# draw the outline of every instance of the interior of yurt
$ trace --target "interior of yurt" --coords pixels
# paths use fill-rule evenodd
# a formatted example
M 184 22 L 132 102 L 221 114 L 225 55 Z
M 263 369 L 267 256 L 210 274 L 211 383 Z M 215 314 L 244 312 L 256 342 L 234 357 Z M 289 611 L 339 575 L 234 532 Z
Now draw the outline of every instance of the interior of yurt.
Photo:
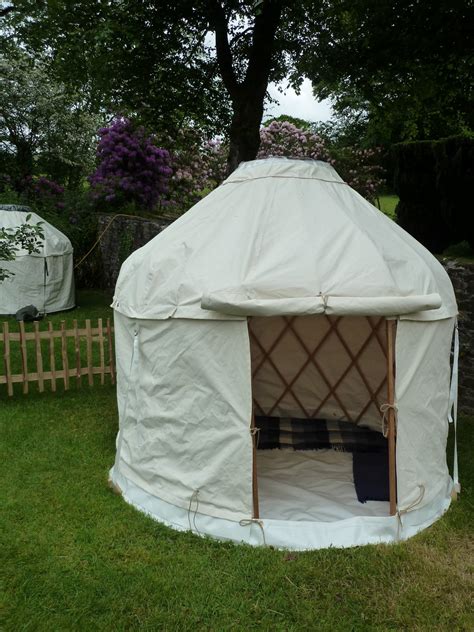
M 456 456 L 453 474 L 447 470 L 446 447 L 449 422 L 456 423 L 457 363 L 457 308 L 451 281 L 438 261 L 422 246 L 347 185 L 330 165 L 316 161 L 269 159 L 243 163 L 225 182 L 123 264 L 114 296 L 119 416 L 116 461 L 110 472 L 111 484 L 134 506 L 173 528 L 240 542 L 291 549 L 311 549 L 398 541 L 412 536 L 436 521 L 446 510 L 459 487 Z
M 394 378 L 394 339 L 397 322 L 379 317 L 284 316 L 280 317 L 252 317 L 249 321 L 252 366 L 253 424 L 256 436 L 255 515 L 278 519 L 319 520 L 341 519 L 357 515 L 380 516 L 396 513 L 396 493 L 393 392 Z
M 0 227 L 13 231 L 24 224 L 36 224 L 40 223 L 44 236 L 36 252 L 30 253 L 20 248 L 15 254 L 15 259 L 11 261 L 2 261 L 2 267 L 12 274 L 2 282 L 0 294 L 0 314 L 13 315 L 20 309 L 33 305 L 39 313 L 44 314 L 67 310 L 75 307 L 75 295 L 73 265 L 73 250 L 70 240 L 59 230 L 34 212 L 29 207 L 17 205 L 0 205 Z

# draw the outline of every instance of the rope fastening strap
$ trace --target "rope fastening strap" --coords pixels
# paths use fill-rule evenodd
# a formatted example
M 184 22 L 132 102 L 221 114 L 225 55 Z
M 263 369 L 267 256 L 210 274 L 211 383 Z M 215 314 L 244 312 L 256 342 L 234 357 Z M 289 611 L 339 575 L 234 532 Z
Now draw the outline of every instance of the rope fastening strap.
M 255 447 L 258 448 L 260 436 L 260 428 L 258 427 L 254 427 L 250 428 L 250 433 L 253 438 L 255 438 Z
M 380 410 L 382 413 L 382 434 L 386 439 L 388 435 L 388 414 L 387 414 L 389 410 L 393 410 L 394 412 L 395 425 L 396 425 L 397 419 L 398 408 L 395 404 L 385 403 L 380 406 Z
M 264 529 L 264 525 L 262 520 L 254 518 L 249 518 L 251 519 L 243 519 L 239 521 L 239 525 L 243 527 L 248 526 L 252 526 L 252 524 L 257 524 L 260 528 L 262 533 L 263 543 L 264 546 L 267 546 L 266 541 Z
M 407 506 L 398 510 L 397 514 L 400 520 L 403 514 L 407 513 L 413 509 L 420 504 L 424 497 L 426 489 L 423 484 L 418 484 L 419 492 L 418 497 Z
M 189 529 L 192 533 L 193 529 L 191 523 L 191 513 L 193 513 L 193 518 L 192 522 L 194 527 L 194 531 L 200 535 L 201 535 L 196 525 L 196 515 L 198 511 L 199 505 L 199 495 L 200 489 L 195 489 L 192 494 L 190 498 L 188 509 L 188 519 Z M 196 501 L 196 506 L 194 512 L 192 512 L 192 505 L 193 501 Z

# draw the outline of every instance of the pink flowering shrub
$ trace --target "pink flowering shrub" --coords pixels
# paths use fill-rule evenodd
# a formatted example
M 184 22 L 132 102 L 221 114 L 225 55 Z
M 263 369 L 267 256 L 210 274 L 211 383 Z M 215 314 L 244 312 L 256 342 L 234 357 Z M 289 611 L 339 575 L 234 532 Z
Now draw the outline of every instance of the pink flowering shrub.
M 99 134 L 100 138 L 97 151 L 99 163 L 97 170 L 89 178 L 93 197 L 98 200 L 103 200 L 114 205 L 134 204 L 146 210 L 153 210 L 166 194 L 168 190 L 168 182 L 172 173 L 169 152 L 156 145 L 153 136 L 148 135 L 143 127 L 135 127 L 128 118 L 116 118 L 109 127 L 101 128 Z
M 311 130 L 299 128 L 287 121 L 274 121 L 260 130 L 261 144 L 257 158 L 276 156 L 293 158 L 322 160 L 331 164 L 345 181 L 367 199 L 373 201 L 384 182 L 383 177 L 383 170 L 380 166 L 381 153 L 379 149 L 336 148 L 329 145 L 325 139 Z M 178 145 L 183 148 L 171 153 L 174 172 L 170 184 L 169 205 L 172 210 L 185 211 L 202 197 L 205 193 L 214 188 L 225 178 L 228 144 L 220 140 L 202 142 L 198 131 L 189 128 L 181 131 Z
M 369 200 L 374 200 L 383 183 L 383 170 L 380 166 L 381 153 L 380 149 L 335 148 L 329 147 L 324 139 L 310 130 L 304 130 L 299 128 L 287 121 L 274 121 L 260 130 L 261 142 L 258 157 L 281 156 L 292 158 L 307 158 L 324 161 L 330 163 L 347 183 L 364 197 Z
M 290 158 L 305 158 L 318 160 L 333 163 L 323 138 L 309 130 L 304 130 L 299 128 L 287 121 L 273 121 L 270 125 L 261 128 L 260 135 L 261 142 L 259 151 L 257 157 L 262 158 L 273 156 L 282 156 Z
M 182 128 L 179 133 L 178 138 L 174 143 L 174 150 L 170 151 L 173 170 L 173 174 L 170 181 L 168 200 L 167 204 L 171 211 L 185 211 L 202 198 L 205 193 L 214 188 L 225 178 L 227 147 L 220 139 L 203 140 L 198 130 L 191 128 Z
M 344 147 L 332 151 L 334 161 L 333 163 L 340 176 L 355 190 L 368 200 L 374 202 L 378 195 L 385 185 L 384 170 L 380 163 L 382 159 L 382 149 L 378 147 L 367 149 L 361 149 L 350 147 Z

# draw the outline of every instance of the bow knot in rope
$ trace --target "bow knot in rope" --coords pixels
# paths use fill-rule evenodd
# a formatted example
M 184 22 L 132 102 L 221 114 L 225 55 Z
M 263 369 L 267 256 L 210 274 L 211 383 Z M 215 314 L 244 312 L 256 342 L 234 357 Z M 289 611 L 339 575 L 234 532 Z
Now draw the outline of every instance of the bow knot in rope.
M 388 412 L 393 409 L 394 413 L 395 422 L 397 415 L 398 409 L 396 404 L 385 403 L 380 406 L 380 410 L 382 414 L 382 434 L 386 439 L 388 435 Z

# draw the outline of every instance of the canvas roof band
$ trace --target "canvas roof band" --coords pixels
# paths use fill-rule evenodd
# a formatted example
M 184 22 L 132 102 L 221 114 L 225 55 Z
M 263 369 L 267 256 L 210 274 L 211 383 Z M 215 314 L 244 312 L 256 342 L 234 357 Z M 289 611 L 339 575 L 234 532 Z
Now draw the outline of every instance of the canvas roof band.
M 272 178 L 290 179 L 305 180 L 315 180 L 323 182 L 333 183 L 338 184 L 342 184 L 348 186 L 346 182 L 342 180 L 319 178 L 321 177 L 313 177 L 294 175 L 272 175 L 268 175 L 258 176 L 242 178 L 234 178 L 233 179 L 231 175 L 227 180 L 222 183 L 222 186 L 227 185 L 253 181 Z
M 330 315 L 356 315 L 367 316 L 371 315 L 388 316 L 404 315 L 424 311 L 438 309 L 442 304 L 441 297 L 436 293 L 424 295 L 377 297 L 345 297 L 329 296 L 269 298 L 250 297 L 243 292 L 236 292 L 231 290 L 203 294 L 200 308 L 229 315 L 252 316 L 305 315 L 325 314 Z

